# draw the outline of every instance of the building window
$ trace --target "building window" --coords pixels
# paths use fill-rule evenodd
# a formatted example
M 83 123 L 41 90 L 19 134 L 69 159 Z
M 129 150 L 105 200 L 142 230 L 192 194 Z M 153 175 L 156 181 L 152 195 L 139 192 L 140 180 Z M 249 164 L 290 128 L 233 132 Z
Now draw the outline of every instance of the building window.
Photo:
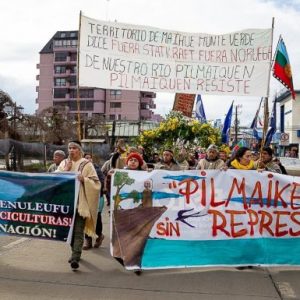
M 71 47 L 77 47 L 78 41 L 76 40 L 71 40 Z
M 67 60 L 68 52 L 56 52 L 55 55 L 55 59 L 56 63 L 58 61 L 65 61 Z
M 71 45 L 71 40 L 63 40 L 62 43 L 63 41 L 62 45 L 63 43 L 63 47 L 70 47 Z
M 120 99 L 122 94 L 122 91 L 120 90 L 110 90 L 110 98 L 112 99 L 116 99 L 114 100 L 119 99 Z
M 60 37 L 63 38 L 67 37 L 66 36 L 66 34 L 67 33 L 64 32 L 60 33 Z
M 77 59 L 77 53 L 76 52 L 72 52 L 70 55 L 70 61 L 76 61 Z
M 57 88 L 59 89 L 54 89 L 54 90 L 53 94 L 54 98 L 65 98 L 67 93 L 67 89 L 61 88 Z
M 57 106 L 62 107 L 63 107 L 67 106 L 67 108 L 69 103 L 66 101 L 54 101 L 53 104 L 54 107 L 59 107 Z
M 54 47 L 77 47 L 78 41 L 76 40 L 65 39 L 63 40 L 54 40 Z
M 92 89 L 82 89 L 84 90 L 80 90 L 80 98 L 94 98 L 94 90 Z
M 116 116 L 114 115 L 109 115 L 109 120 L 115 120 L 116 118 Z
M 121 108 L 121 102 L 111 102 L 110 104 L 110 108 Z
M 92 89 L 80 89 L 80 98 L 94 98 L 94 90 Z M 70 89 L 70 98 L 77 98 L 77 90 L 75 89 Z
M 57 86 L 66 86 L 66 79 L 64 78 L 54 78 L 54 85 Z
M 54 40 L 54 47 L 62 47 L 62 40 Z
M 76 66 L 72 66 L 68 69 L 70 69 L 70 73 L 72 74 L 76 74 L 77 72 L 77 67 Z
M 89 100 L 80 100 L 80 111 L 93 111 L 94 109 L 94 102 Z M 75 111 L 77 111 L 77 101 L 71 101 L 70 100 L 69 105 L 70 110 Z
M 56 66 L 54 67 L 55 69 L 55 74 L 62 74 L 66 73 L 66 67 L 64 66 Z
M 76 86 L 76 76 L 70 76 L 69 79 L 70 85 L 72 86 Z
M 70 37 L 76 37 L 76 32 L 71 32 L 70 35 Z
M 143 103 L 141 103 L 141 109 L 148 110 L 149 108 L 149 104 Z
M 122 91 L 120 90 L 110 90 L 110 95 L 113 96 L 120 96 L 122 93 Z
M 77 90 L 73 89 L 70 89 L 70 93 L 68 94 L 70 94 L 70 98 L 77 98 Z

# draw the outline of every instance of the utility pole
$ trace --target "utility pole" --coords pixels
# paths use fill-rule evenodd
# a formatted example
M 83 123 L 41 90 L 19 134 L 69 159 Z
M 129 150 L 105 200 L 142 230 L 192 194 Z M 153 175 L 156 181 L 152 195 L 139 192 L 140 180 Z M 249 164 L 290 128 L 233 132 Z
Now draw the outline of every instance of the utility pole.
M 241 112 L 242 111 L 238 110 L 242 108 L 242 105 L 236 105 L 235 108 L 235 133 L 234 144 L 237 144 L 238 143 L 238 139 L 239 123 L 238 116 L 239 116 Z

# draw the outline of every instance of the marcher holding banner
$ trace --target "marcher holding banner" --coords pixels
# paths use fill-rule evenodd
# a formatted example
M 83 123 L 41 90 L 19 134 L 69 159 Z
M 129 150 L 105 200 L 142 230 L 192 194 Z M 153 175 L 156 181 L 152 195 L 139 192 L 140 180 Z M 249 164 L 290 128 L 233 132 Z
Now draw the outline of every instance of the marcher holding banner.
M 217 146 L 212 144 L 207 149 L 207 153 L 205 157 L 206 158 L 200 159 L 200 160 L 196 168 L 197 169 L 205 170 L 210 169 L 220 169 L 224 166 L 224 162 L 223 160 L 219 158 L 219 152 Z
M 75 141 L 68 144 L 69 157 L 61 162 L 56 172 L 79 172 L 78 179 L 80 183 L 78 202 L 76 212 L 73 228 L 73 234 L 71 243 L 72 251 L 72 255 L 69 261 L 72 269 L 77 269 L 79 266 L 79 261 L 81 256 L 84 237 L 84 233 L 93 238 L 98 238 L 95 232 L 97 220 L 99 194 L 101 185 L 100 183 L 95 169 L 93 163 L 83 157 L 83 151 L 80 142 Z
M 163 152 L 162 161 L 159 163 L 155 165 L 155 169 L 160 169 L 174 171 L 179 171 L 180 169 L 180 167 L 174 159 L 174 155 L 173 151 L 169 149 L 165 149 Z
M 258 162 L 258 169 L 267 170 L 265 171 L 273 172 L 277 173 L 282 174 L 281 170 L 278 164 L 272 160 L 273 154 L 273 150 L 269 147 L 265 147 L 262 149 L 261 158 Z
M 228 165 L 228 167 L 231 169 L 246 170 L 255 170 L 255 165 L 253 161 L 251 159 L 251 152 L 249 148 L 246 147 L 242 147 L 238 149 L 235 155 L 232 160 L 229 160 Z

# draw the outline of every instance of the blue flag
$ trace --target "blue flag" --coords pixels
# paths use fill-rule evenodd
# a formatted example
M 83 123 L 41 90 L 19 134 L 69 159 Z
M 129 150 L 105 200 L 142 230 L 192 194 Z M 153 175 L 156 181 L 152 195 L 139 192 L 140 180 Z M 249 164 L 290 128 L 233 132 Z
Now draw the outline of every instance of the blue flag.
M 228 144 L 229 140 L 229 133 L 231 125 L 231 122 L 233 110 L 233 101 L 232 103 L 225 118 L 224 123 L 223 129 L 222 132 L 222 138 L 221 140 L 223 144 Z
M 267 132 L 264 146 L 269 146 L 276 131 L 276 102 L 274 99 L 273 108 L 270 119 L 269 118 L 269 123 L 268 132 Z
M 196 117 L 201 123 L 205 123 L 207 122 L 205 113 L 202 99 L 200 93 L 197 97 L 196 106 Z
M 259 117 L 259 113 L 261 106 L 263 98 L 262 97 L 259 105 L 259 107 L 253 120 L 251 126 L 250 124 L 250 128 L 253 130 L 253 135 L 258 141 L 262 139 L 261 138 L 258 133 L 257 126 L 258 119 Z

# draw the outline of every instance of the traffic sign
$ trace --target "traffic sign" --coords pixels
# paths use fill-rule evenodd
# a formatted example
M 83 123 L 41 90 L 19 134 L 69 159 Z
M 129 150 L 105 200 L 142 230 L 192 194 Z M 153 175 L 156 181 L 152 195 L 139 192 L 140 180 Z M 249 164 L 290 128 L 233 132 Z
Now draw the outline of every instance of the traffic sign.
M 284 146 L 288 146 L 289 144 L 289 133 L 281 133 L 280 138 L 280 145 Z

